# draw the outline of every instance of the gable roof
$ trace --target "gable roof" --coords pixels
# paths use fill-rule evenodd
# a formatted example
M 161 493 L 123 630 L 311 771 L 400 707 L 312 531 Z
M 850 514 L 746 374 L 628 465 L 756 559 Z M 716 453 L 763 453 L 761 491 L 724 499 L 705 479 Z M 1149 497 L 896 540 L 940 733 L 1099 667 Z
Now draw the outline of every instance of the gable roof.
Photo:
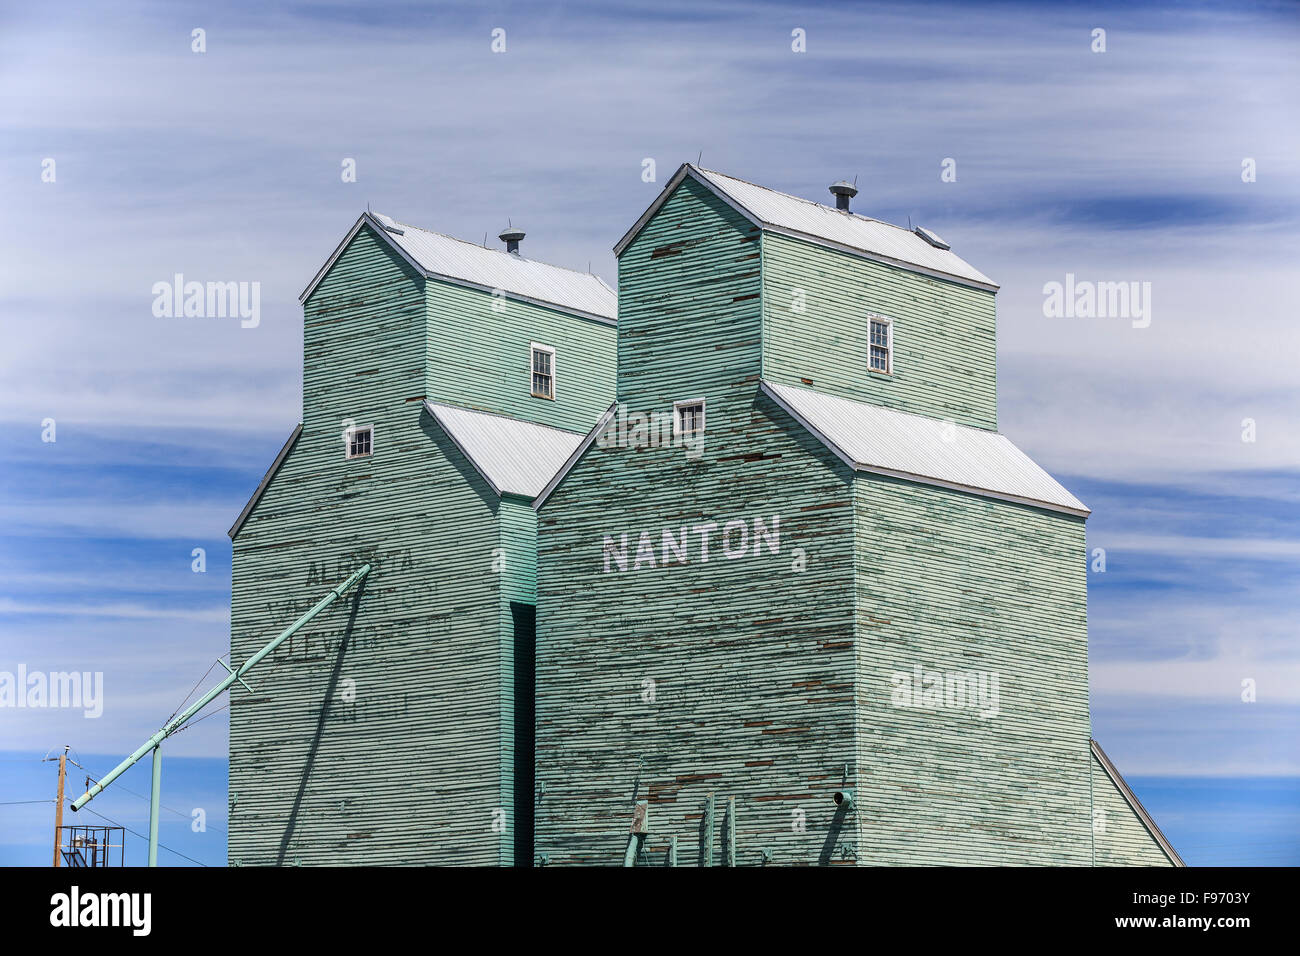
M 911 230 L 764 187 L 688 163 L 682 165 L 654 202 L 614 247 L 615 255 L 620 255 L 683 180 L 688 176 L 701 183 L 764 230 L 788 235 L 924 274 L 946 279 L 990 291 L 999 289 L 995 282 L 948 249 L 937 248 Z
M 567 459 L 533 500 L 532 506 L 535 510 L 540 508 L 603 432 L 612 420 L 619 405 L 615 402 L 604 412 L 599 420 L 575 448 Z
M 584 439 L 582 434 L 488 412 L 477 411 L 425 400 L 425 406 L 447 435 L 498 495 L 510 494 L 532 498 L 538 495 L 562 468 Z
M 763 380 L 762 390 L 852 468 L 1086 517 L 1091 511 L 1002 434 L 795 387 Z
M 365 212 L 361 216 L 300 296 L 300 302 L 305 302 L 361 228 L 368 225 L 423 276 L 490 292 L 499 290 L 514 298 L 562 310 L 609 324 L 616 323 L 617 295 L 599 276 L 558 267 L 402 223 L 382 214 Z
M 247 503 L 228 532 L 228 536 L 233 540 L 239 532 L 247 519 L 300 436 L 303 426 L 300 422 L 284 444 Z
M 1137 798 L 1115 766 L 1095 739 L 1090 739 L 1091 752 L 1122 796 L 1157 843 L 1175 866 L 1184 867 L 1185 863 Z

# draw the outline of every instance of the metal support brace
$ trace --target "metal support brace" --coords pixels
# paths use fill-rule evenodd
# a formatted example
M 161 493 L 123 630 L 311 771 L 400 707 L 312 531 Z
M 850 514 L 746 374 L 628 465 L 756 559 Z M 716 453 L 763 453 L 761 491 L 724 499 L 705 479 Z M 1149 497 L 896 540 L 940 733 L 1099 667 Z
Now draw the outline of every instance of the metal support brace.
M 648 802 L 644 800 L 637 802 L 634 810 L 633 821 L 631 826 L 623 865 L 627 867 L 634 867 L 642 851 L 648 832 Z
M 160 744 L 235 682 L 244 683 L 242 677 L 275 649 L 337 600 L 371 571 L 371 564 L 364 564 L 328 593 L 325 597 L 236 669 L 227 668 L 229 674 L 180 715 L 171 720 L 152 736 L 139 748 L 71 804 L 72 811 L 78 811 L 132 766 L 152 751 L 154 755 L 152 788 L 150 832 L 150 866 L 156 865 L 157 829 L 159 806 L 161 763 Z
M 160 746 L 154 746 L 152 753 L 152 770 L 150 808 L 148 854 L 148 866 L 157 867 L 158 837 L 160 810 L 161 770 L 162 756 Z
M 634 867 L 644 845 L 645 835 L 632 833 L 629 837 L 624 859 L 623 864 L 624 867 Z
M 235 671 L 219 657 L 216 662 L 221 665 L 229 674 L 235 674 Z M 236 677 L 237 681 L 250 693 L 254 693 L 253 689 L 240 677 Z

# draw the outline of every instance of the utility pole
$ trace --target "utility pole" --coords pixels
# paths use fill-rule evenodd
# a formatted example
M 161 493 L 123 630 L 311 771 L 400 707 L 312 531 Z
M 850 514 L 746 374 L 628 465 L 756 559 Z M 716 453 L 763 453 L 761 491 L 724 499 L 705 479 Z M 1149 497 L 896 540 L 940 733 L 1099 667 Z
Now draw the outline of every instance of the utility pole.
M 64 751 L 59 757 L 59 766 L 55 822 L 55 831 L 53 861 L 53 865 L 56 869 L 61 866 L 61 833 L 67 758 L 69 746 L 65 745 Z

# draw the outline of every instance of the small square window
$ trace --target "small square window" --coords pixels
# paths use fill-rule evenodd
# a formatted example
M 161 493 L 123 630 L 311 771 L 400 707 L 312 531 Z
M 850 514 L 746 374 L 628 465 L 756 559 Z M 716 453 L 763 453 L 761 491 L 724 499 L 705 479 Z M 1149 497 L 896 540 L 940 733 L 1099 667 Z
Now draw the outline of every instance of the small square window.
M 869 321 L 869 367 L 871 371 L 888 374 L 892 372 L 892 323 L 889 319 L 871 317 Z
M 535 343 L 531 344 L 531 396 L 548 399 L 555 399 L 555 349 L 547 346 Z
M 674 403 L 674 433 L 679 435 L 702 434 L 705 430 L 705 400 L 699 399 Z
M 372 452 L 372 426 L 363 426 L 350 429 L 347 434 L 347 459 L 370 456 Z

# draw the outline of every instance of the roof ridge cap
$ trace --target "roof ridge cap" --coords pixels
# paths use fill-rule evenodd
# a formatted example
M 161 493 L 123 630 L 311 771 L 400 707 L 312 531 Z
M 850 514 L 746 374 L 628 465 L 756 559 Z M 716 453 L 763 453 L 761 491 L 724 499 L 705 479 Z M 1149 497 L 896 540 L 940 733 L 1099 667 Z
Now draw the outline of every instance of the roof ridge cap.
M 815 206 L 830 212 L 843 213 L 854 218 L 891 227 L 909 233 L 914 231 L 903 226 L 880 219 L 849 210 L 840 210 L 828 204 L 749 181 L 720 171 L 708 169 L 690 164 L 686 164 L 702 172 L 733 180 L 755 188 L 771 192 L 779 196 Z
M 464 244 L 483 251 L 500 255 L 512 256 L 515 261 L 529 262 L 548 268 L 555 269 L 571 273 L 575 275 L 590 277 L 596 279 L 610 291 L 614 291 L 594 273 L 581 271 L 541 260 L 525 257 L 498 249 L 494 249 L 472 241 L 424 227 L 401 221 L 382 213 L 372 212 L 373 216 L 386 218 L 395 225 L 415 230 Z

